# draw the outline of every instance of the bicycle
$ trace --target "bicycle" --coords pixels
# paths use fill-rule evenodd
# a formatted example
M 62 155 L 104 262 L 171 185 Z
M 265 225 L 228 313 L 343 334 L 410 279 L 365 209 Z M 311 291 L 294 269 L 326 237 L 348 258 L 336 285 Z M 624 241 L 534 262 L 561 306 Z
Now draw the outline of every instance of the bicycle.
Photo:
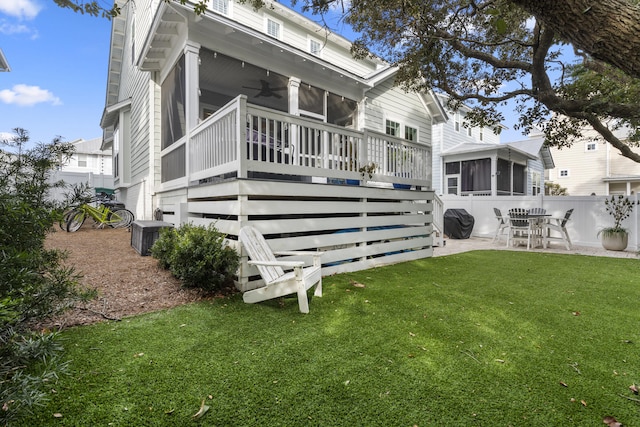
M 134 220 L 134 214 L 129 210 L 124 208 L 122 204 L 108 201 L 98 198 L 92 200 L 100 202 L 97 208 L 87 203 L 86 202 L 65 213 L 62 220 L 66 222 L 66 232 L 74 232 L 81 228 L 88 216 L 91 217 L 97 225 L 98 228 L 102 228 L 108 225 L 113 228 L 124 228 L 129 227 Z M 113 210 L 109 205 L 113 205 Z

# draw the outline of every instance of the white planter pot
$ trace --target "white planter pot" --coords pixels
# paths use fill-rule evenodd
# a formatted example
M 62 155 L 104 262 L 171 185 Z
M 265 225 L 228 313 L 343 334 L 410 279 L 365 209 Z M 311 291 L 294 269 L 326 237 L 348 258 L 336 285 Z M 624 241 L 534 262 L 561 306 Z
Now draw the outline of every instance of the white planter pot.
M 602 233 L 601 242 L 604 249 L 615 251 L 624 251 L 628 244 L 628 233 L 620 233 L 606 234 Z

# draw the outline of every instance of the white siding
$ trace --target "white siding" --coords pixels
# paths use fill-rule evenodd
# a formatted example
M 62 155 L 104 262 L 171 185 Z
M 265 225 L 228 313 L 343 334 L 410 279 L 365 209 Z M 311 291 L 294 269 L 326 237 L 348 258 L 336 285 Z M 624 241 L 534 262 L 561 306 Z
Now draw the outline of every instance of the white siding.
M 132 62 L 132 41 L 131 32 L 135 23 L 135 41 L 136 55 L 139 54 L 151 25 L 154 14 L 145 12 L 151 7 L 151 0 L 138 0 L 133 8 L 129 2 L 123 60 L 120 81 L 120 89 L 119 100 L 131 99 L 130 123 L 123 137 L 121 144 L 129 146 L 129 169 L 124 177 L 121 174 L 119 199 L 125 203 L 127 207 L 134 211 L 137 219 L 147 219 L 150 203 L 149 191 L 146 187 L 149 175 L 151 137 L 153 134 L 149 132 L 149 126 L 160 126 L 150 114 L 151 110 L 151 101 L 148 90 L 152 77 L 152 73 L 140 71 Z M 136 12 L 132 13 L 134 8 Z
M 424 145 L 432 146 L 431 117 L 428 116 L 425 108 L 417 94 L 404 92 L 401 88 L 394 86 L 392 79 L 388 79 L 369 91 L 367 93 L 367 104 L 365 122 L 364 127 L 374 130 L 385 133 L 385 120 L 389 119 L 400 122 L 404 129 L 405 125 L 418 128 L 418 142 Z

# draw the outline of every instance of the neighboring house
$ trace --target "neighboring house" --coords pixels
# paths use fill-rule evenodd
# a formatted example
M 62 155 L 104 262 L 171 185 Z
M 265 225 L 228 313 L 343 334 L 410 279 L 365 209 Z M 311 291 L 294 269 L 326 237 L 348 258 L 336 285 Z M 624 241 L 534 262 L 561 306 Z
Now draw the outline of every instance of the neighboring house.
M 112 175 L 112 154 L 111 149 L 102 150 L 102 138 L 96 138 L 88 140 L 80 139 L 70 143 L 76 148 L 71 160 L 60 169 L 66 172 L 89 173 L 97 175 L 104 175 L 108 176 Z
M 600 138 L 595 138 L 597 134 L 593 130 L 587 131 L 583 140 L 575 143 L 571 147 L 559 149 L 555 147 L 550 148 L 557 167 L 548 173 L 546 179 L 567 189 L 568 195 L 575 196 L 620 194 L 627 195 L 640 192 L 640 164 L 622 156 L 616 148 Z M 624 131 L 615 131 L 616 137 L 624 138 Z
M 434 126 L 433 151 L 433 187 L 437 195 L 452 194 L 461 196 L 534 195 L 539 194 L 543 187 L 544 170 L 553 168 L 553 160 L 541 139 L 536 139 L 500 144 L 500 135 L 490 128 L 465 126 L 464 122 L 465 114 L 470 110 L 463 105 L 458 111 L 447 111 L 449 121 Z M 446 98 L 439 94 L 442 104 L 446 104 Z
M 241 227 L 250 223 L 266 235 L 275 250 L 325 248 L 323 274 L 367 268 L 375 265 L 430 256 L 433 197 L 431 178 L 433 126 L 447 118 L 434 93 L 406 93 L 394 84 L 396 70 L 377 58 L 354 60 L 350 53 L 350 42 L 276 2 L 256 11 L 249 5 L 223 0 L 213 1 L 203 16 L 196 16 L 189 5 L 153 0 L 119 1 L 123 14 L 113 19 L 106 103 L 101 125 L 104 130 L 103 148 L 113 148 L 115 186 L 119 197 L 141 219 L 161 218 L 172 223 L 215 224 L 240 251 L 236 238 Z M 240 290 L 256 287 L 255 269 L 248 267 L 244 256 L 238 278 Z M 412 190 L 393 190 L 394 185 L 410 186 Z
M 11 71 L 10 67 L 6 58 L 1 48 L 0 50 L 0 72 L 7 72 Z
M 69 187 L 80 183 L 88 185 L 98 191 L 113 193 L 114 189 L 112 170 L 112 153 L 110 149 L 101 149 L 102 138 L 96 138 L 88 140 L 81 139 L 70 142 L 75 146 L 75 151 L 72 157 L 64 164 L 59 166 L 57 170 L 52 174 L 51 181 L 64 181 L 67 188 L 54 189 L 52 196 L 56 199 L 63 200 L 65 192 L 69 192 Z

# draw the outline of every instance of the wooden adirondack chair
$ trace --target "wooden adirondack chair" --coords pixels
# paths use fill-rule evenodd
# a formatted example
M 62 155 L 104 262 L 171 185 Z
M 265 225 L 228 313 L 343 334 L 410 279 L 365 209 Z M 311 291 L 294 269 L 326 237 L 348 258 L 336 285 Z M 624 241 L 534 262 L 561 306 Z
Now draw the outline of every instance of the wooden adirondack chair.
M 316 284 L 314 296 L 322 297 L 322 284 L 320 252 L 299 251 L 273 252 L 261 233 L 251 226 L 245 226 L 240 230 L 239 239 L 244 246 L 250 258 L 249 264 L 256 266 L 266 286 L 244 292 L 243 297 L 244 303 L 255 303 L 291 294 L 297 293 L 299 308 L 302 313 L 309 313 L 307 290 Z M 278 260 L 275 255 L 313 256 L 313 266 L 305 267 L 305 261 L 292 261 Z M 293 271 L 285 272 L 283 268 L 293 268 Z

